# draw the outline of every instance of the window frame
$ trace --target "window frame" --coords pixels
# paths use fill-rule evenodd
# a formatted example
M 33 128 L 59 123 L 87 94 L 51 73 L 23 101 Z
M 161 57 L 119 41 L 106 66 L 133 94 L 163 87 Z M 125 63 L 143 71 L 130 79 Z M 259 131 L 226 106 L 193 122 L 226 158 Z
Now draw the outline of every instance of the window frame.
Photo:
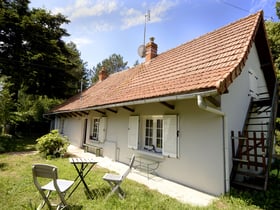
M 100 118 L 94 117 L 96 118 L 92 118 L 91 121 L 90 135 L 90 139 L 93 141 L 97 141 L 95 142 L 99 141 L 98 138 L 99 132 Z M 96 123 L 98 124 L 96 127 Z
M 89 139 L 94 142 L 101 142 L 101 143 L 105 141 L 106 137 L 107 125 L 107 117 L 94 117 L 91 119 L 90 130 L 90 134 Z M 96 127 L 95 128 L 96 124 L 97 120 L 98 122 L 98 126 Z
M 141 153 L 145 152 L 148 155 L 166 156 L 172 158 L 179 158 L 179 115 L 150 115 L 148 116 L 130 116 L 128 126 L 128 147 Z M 150 117 L 154 117 L 154 119 L 162 117 L 163 121 L 162 122 L 162 147 L 161 152 L 156 153 L 153 151 L 144 150 L 143 143 L 145 140 L 145 127 L 144 125 L 145 119 Z
M 163 138 L 163 115 L 148 115 L 146 116 L 142 116 L 141 121 L 141 126 L 142 124 L 141 131 L 140 146 L 140 150 L 146 150 L 157 153 L 162 154 Z M 161 122 L 161 147 L 159 147 L 157 146 L 158 134 L 158 128 L 157 123 L 159 119 Z

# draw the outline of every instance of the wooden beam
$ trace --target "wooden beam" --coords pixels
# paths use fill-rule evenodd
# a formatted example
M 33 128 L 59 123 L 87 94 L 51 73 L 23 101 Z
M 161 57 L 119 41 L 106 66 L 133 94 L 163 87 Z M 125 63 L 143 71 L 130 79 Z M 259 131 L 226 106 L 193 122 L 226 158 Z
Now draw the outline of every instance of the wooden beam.
M 83 114 L 79 112 L 75 112 L 75 114 L 81 117 L 82 115 Z
M 88 115 L 89 113 L 90 112 L 82 111 L 80 112 L 84 115 Z
M 131 112 L 135 112 L 135 110 L 129 107 L 125 106 L 123 106 L 123 108 Z
M 117 110 L 114 110 L 110 108 L 107 108 L 107 110 L 113 112 L 113 113 L 117 113 Z
M 175 106 L 166 102 L 159 102 L 170 109 L 174 110 L 175 108 Z
M 107 114 L 105 112 L 98 110 L 93 110 L 104 115 Z

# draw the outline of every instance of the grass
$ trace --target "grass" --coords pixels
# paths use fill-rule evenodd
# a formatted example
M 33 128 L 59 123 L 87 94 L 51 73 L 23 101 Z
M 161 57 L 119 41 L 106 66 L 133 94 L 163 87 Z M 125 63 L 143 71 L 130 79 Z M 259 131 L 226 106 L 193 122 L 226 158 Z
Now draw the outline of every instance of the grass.
M 67 202 L 70 204 L 71 209 L 77 210 L 81 209 L 85 210 L 90 209 L 108 209 L 112 210 L 123 209 L 157 210 L 190 209 L 200 210 L 205 209 L 209 210 L 224 209 L 276 209 L 280 207 L 279 194 L 280 196 L 280 180 L 274 175 L 272 175 L 268 191 L 264 192 L 249 190 L 243 191 L 232 189 L 230 194 L 222 196 L 210 205 L 206 207 L 196 207 L 182 203 L 174 199 L 155 191 L 149 189 L 145 186 L 136 182 L 126 179 L 122 185 L 123 188 L 126 193 L 126 197 L 123 201 L 115 195 L 105 201 L 105 198 L 110 189 L 108 184 L 102 180 L 102 176 L 109 170 L 95 166 L 86 179 L 90 189 L 94 196 L 94 200 L 89 200 L 84 190 L 83 185 L 80 185 Z M 38 154 L 29 153 L 5 153 L 0 155 L 0 209 L 35 209 L 41 200 L 41 198 L 34 185 L 32 180 L 31 167 L 33 163 L 44 163 L 56 165 L 59 169 L 59 173 L 60 177 L 73 180 L 76 176 L 76 172 L 73 166 L 68 162 L 68 158 L 61 158 L 48 160 L 44 159 Z M 29 150 L 35 148 L 31 141 L 26 141 L 29 142 L 17 147 L 17 152 L 21 147 L 21 150 Z

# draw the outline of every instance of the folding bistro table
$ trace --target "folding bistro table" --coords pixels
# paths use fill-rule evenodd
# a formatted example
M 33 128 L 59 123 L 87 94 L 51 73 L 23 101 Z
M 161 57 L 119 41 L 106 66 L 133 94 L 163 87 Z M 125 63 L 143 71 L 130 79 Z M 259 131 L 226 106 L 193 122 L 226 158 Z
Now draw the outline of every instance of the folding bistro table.
M 97 162 L 94 158 L 69 158 L 69 162 L 74 165 L 75 168 L 78 174 L 74 181 L 74 184 L 75 186 L 71 192 L 68 197 L 68 199 L 80 184 L 82 182 L 90 198 L 93 199 L 92 195 L 85 181 L 85 178 L 89 172 L 92 168 Z

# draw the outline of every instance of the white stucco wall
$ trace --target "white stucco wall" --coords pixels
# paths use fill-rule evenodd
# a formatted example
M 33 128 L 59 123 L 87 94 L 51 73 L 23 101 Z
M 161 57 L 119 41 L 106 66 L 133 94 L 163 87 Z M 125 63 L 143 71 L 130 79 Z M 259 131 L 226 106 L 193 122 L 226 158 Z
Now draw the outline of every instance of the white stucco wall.
M 71 144 L 80 147 L 82 144 L 82 130 L 83 132 L 82 126 L 83 120 L 80 118 L 65 118 L 64 123 L 64 130 L 63 134 L 67 136 L 68 137 Z

